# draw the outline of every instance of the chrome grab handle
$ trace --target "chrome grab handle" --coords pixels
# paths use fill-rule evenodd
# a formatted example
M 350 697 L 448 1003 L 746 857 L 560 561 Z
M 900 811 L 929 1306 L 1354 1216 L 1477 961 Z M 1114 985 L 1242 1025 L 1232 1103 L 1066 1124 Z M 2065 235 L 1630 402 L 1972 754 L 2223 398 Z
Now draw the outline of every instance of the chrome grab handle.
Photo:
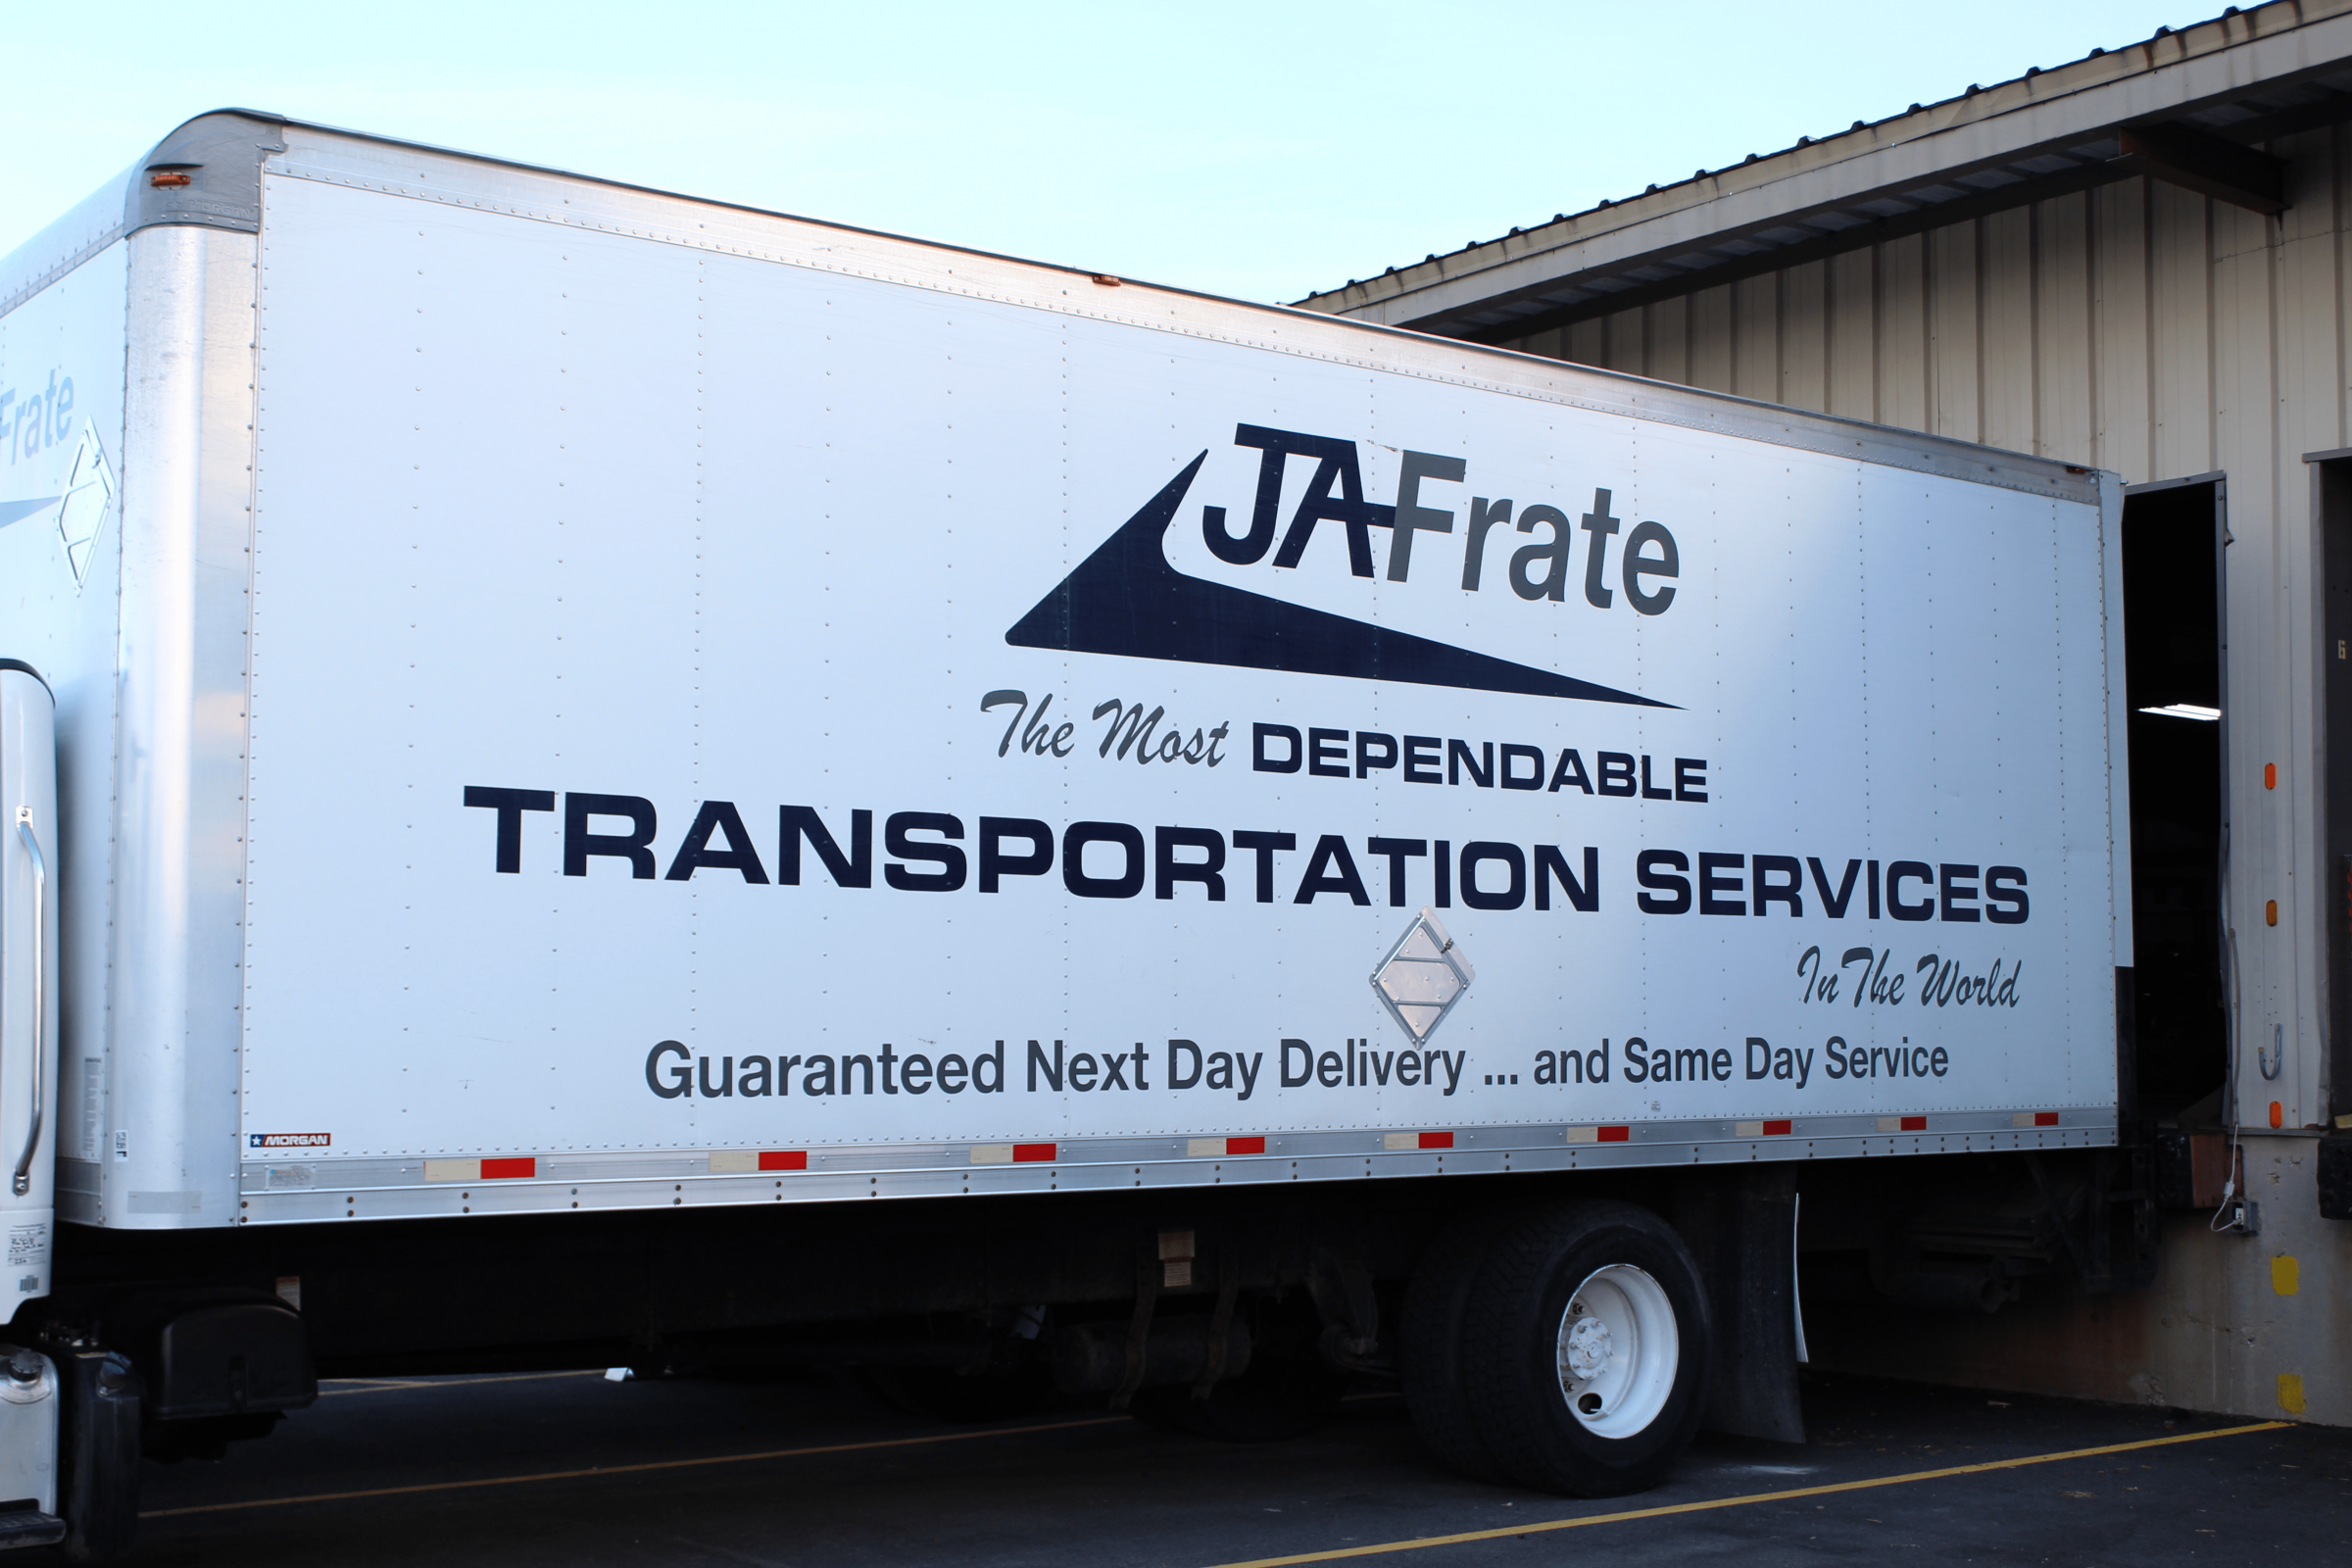
M 13 1193 L 23 1197 L 30 1191 L 30 1169 L 42 1136 L 44 1116 L 46 863 L 30 823 L 29 808 L 19 807 L 17 831 L 31 860 L 34 883 L 32 954 L 32 1091 L 30 1126 L 27 1141 L 14 1172 Z

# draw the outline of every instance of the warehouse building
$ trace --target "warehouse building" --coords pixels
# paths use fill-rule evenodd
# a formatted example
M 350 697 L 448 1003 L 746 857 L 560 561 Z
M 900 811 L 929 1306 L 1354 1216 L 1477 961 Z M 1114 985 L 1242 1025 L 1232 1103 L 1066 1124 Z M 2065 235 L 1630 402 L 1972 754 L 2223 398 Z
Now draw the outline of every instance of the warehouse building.
M 2125 477 L 2131 705 L 2132 769 L 2134 805 L 2153 822 L 2134 842 L 2135 1022 L 2123 1045 L 2126 1120 L 2142 1142 L 2131 1179 L 2172 1199 L 2155 1287 L 2045 1294 L 1930 1328 L 1921 1318 L 1839 1306 L 1831 1275 L 1805 1308 L 1816 1362 L 2087 1396 L 2352 1423 L 2352 1347 L 2333 1320 L 2352 1284 L 2352 1223 L 2322 1217 L 2321 1153 L 2352 1112 L 2352 379 L 2346 294 L 2352 287 L 2352 0 L 2278 0 L 1838 131 L 1384 272 L 1299 302 L 1312 310 L 2117 470 Z M 1868 1240 L 1807 1236 L 1808 1257 Z M 2219 1198 L 2255 1201 L 2249 1234 Z

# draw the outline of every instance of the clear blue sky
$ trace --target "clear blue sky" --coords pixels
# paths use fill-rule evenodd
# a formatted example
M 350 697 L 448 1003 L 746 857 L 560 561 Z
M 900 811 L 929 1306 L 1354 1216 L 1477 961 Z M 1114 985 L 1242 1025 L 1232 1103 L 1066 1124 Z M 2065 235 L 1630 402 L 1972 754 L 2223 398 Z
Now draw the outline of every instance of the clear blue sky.
M 1391 4 L 1090 4 L 504 3 L 238 7 L 82 2 L 0 8 L 11 133 L 0 167 L 0 254 L 12 249 L 192 114 L 235 106 L 1246 298 L 1283 301 L 1522 225 L 1958 92 L 2206 18 L 2139 0 L 1979 0 L 1953 6 L 1856 0 Z

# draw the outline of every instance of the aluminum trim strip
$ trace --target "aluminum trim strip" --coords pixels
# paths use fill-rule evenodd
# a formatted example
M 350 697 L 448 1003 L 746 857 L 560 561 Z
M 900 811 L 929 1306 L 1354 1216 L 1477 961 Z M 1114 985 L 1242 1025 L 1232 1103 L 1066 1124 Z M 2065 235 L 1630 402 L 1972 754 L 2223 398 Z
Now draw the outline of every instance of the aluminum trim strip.
M 2036 1149 L 2113 1147 L 2117 1137 L 2111 1107 L 2056 1110 L 2057 1125 L 2017 1126 L 2036 1111 L 1936 1113 L 1925 1131 L 1881 1133 L 1879 1113 L 1790 1118 L 1791 1132 L 1740 1137 L 1733 1120 L 1635 1123 L 1622 1143 L 1576 1142 L 1576 1125 L 1533 1124 L 1454 1130 L 1452 1148 L 1388 1149 L 1389 1130 L 1267 1133 L 1263 1155 L 1188 1155 L 1186 1136 L 1062 1141 L 1053 1162 L 971 1164 L 968 1143 L 808 1150 L 805 1171 L 712 1172 L 709 1149 L 647 1154 L 538 1152 L 533 1179 L 425 1182 L 422 1158 L 245 1161 L 241 1174 L 238 1224 L 747 1203 L 1019 1192 L 1102 1190 L 1810 1159 L 1880 1157 Z M 298 1170 L 305 1185 L 283 1185 Z

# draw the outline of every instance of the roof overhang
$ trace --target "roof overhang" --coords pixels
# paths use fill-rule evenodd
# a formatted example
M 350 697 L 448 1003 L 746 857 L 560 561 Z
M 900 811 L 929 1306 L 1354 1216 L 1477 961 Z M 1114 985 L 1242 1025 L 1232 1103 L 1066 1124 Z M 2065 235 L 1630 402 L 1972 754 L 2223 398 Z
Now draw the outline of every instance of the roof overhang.
M 1305 308 L 1475 341 L 1499 342 L 2139 174 L 2156 177 L 2257 212 L 2278 213 L 2292 196 L 2285 166 L 2258 145 L 2352 117 L 2352 0 L 2281 0 L 1936 104 L 1648 192 L 1298 302 Z

